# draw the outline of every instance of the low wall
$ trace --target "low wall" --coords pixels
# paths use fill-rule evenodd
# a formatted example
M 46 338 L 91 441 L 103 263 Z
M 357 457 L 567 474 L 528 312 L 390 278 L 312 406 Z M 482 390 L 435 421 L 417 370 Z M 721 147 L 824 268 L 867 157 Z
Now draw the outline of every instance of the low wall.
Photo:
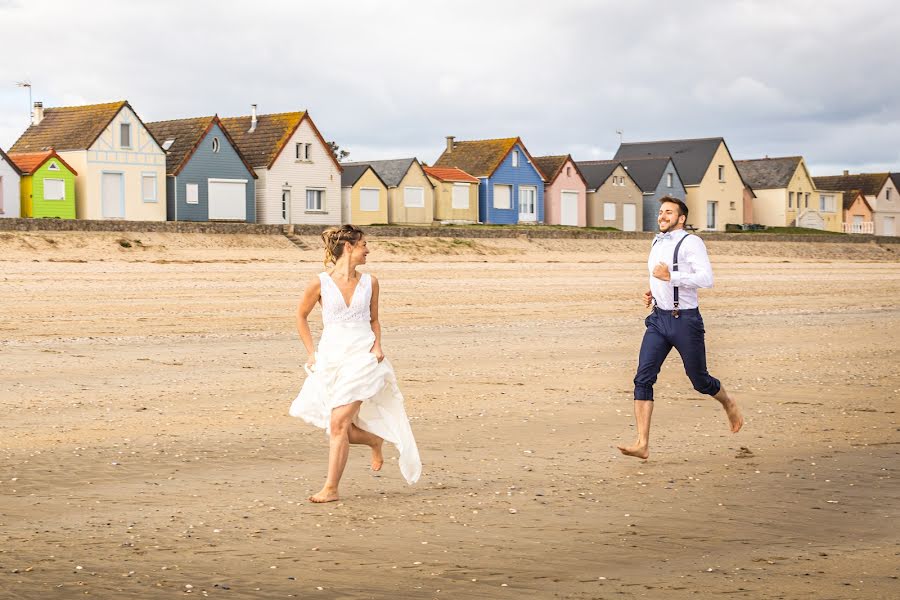
M 108 220 L 19 219 L 0 219 L 0 231 L 74 231 L 97 232 L 146 232 L 278 235 L 290 231 L 301 236 L 319 236 L 326 226 L 318 225 L 295 225 L 291 226 L 214 222 L 155 222 Z M 654 234 L 645 232 L 598 231 L 589 229 L 534 226 L 448 226 L 367 226 L 363 228 L 370 237 L 503 238 L 565 239 L 650 239 Z M 700 232 L 703 239 L 713 241 L 858 243 L 900 244 L 900 237 L 839 234 L 784 234 Z

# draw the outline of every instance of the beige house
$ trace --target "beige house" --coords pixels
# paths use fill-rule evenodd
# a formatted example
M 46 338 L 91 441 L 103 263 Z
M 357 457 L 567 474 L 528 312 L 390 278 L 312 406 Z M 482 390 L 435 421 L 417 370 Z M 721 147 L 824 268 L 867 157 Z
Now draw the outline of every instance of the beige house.
M 844 219 L 842 226 L 846 233 L 873 233 L 877 235 L 897 235 L 894 216 L 897 212 L 896 190 L 894 186 L 887 186 L 890 180 L 890 173 L 871 173 L 851 174 L 845 170 L 842 175 L 815 177 L 814 180 L 817 187 L 824 190 L 838 190 L 844 192 L 845 213 L 848 201 L 852 207 L 857 202 L 855 191 L 860 191 L 872 212 L 871 220 L 859 222 L 859 214 L 855 214 L 852 220 Z M 863 208 L 857 205 L 857 211 L 864 212 Z M 886 200 L 889 196 L 893 196 L 893 200 Z M 894 188 L 893 192 L 888 191 L 889 187 Z M 892 233 L 884 233 L 887 228 Z M 879 206 L 879 200 L 884 201 Z M 865 224 L 871 222 L 871 226 Z
M 620 161 L 612 161 L 585 161 L 576 163 L 587 184 L 586 205 L 586 227 L 611 227 L 624 231 L 643 231 L 643 192 Z
M 478 223 L 478 199 L 479 179 L 455 167 L 426 167 L 423 168 L 434 187 L 434 220 L 444 223 Z
M 388 187 L 388 224 L 432 224 L 434 217 L 434 187 L 417 158 L 400 159 L 344 163 L 343 167 L 367 165 L 371 167 Z
M 900 224 L 900 189 L 900 173 L 891 173 L 884 183 L 876 199 L 876 211 L 874 216 L 875 224 L 875 231 L 877 235 L 892 236 L 900 235 L 898 231 Z
M 796 226 L 835 232 L 840 232 L 842 220 L 841 205 L 831 193 L 822 193 L 816 187 L 801 156 L 793 156 L 735 161 L 736 165 L 744 182 L 751 187 L 756 197 L 752 202 L 752 215 L 754 223 L 772 227 Z
M 670 157 L 677 168 L 686 192 L 686 204 L 689 210 L 688 224 L 698 229 L 724 232 L 726 224 L 742 224 L 744 220 L 743 208 L 745 184 L 722 137 L 700 139 L 659 141 L 621 144 L 614 158 L 620 160 L 649 157 Z
M 357 225 L 388 224 L 388 190 L 387 186 L 374 170 L 368 165 L 345 166 L 342 175 L 342 222 Z

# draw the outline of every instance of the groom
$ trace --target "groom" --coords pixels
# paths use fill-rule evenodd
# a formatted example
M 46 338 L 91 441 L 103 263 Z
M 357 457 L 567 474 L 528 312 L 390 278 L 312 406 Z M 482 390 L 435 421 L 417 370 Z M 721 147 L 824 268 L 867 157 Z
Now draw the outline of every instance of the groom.
M 700 238 L 685 231 L 684 227 L 688 214 L 688 208 L 682 200 L 667 196 L 662 198 L 658 218 L 660 232 L 654 241 L 649 255 L 650 288 L 643 296 L 644 305 L 653 309 L 645 321 L 646 329 L 640 350 L 638 369 L 634 379 L 634 407 L 638 438 L 633 446 L 617 446 L 623 454 L 644 459 L 649 457 L 649 434 L 653 403 L 653 386 L 663 363 L 672 348 L 676 348 L 681 356 L 687 374 L 695 390 L 713 397 L 720 402 L 726 413 L 732 433 L 737 433 L 744 423 L 739 407 L 718 380 L 707 372 L 703 321 L 698 308 L 698 288 L 712 288 L 713 282 L 712 270 L 704 243 Z

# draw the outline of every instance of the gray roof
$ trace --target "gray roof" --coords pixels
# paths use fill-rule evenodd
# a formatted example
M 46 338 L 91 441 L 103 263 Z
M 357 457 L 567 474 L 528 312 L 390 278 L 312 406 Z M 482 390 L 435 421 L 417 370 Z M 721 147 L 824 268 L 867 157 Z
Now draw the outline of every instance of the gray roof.
M 621 163 L 615 159 L 610 161 L 582 161 L 576 162 L 586 181 L 589 190 L 594 190 L 599 188 L 610 176 L 613 172 Z
M 629 174 L 641 190 L 645 193 L 651 193 L 655 192 L 671 159 L 668 157 L 648 157 L 646 158 L 639 158 L 629 159 L 621 161 Z
M 899 194 L 900 192 L 900 173 L 891 173 L 890 177 L 895 187 L 898 191 Z
M 408 158 L 388 160 L 364 161 L 342 163 L 343 167 L 367 165 L 371 166 L 388 187 L 397 187 L 414 162 L 418 162 L 416 158 Z
M 725 142 L 722 137 L 684 140 L 670 140 L 621 144 L 614 158 L 618 160 L 652 157 L 671 157 L 678 171 L 684 185 L 696 185 L 700 184 L 720 144 Z
M 798 156 L 769 158 L 734 161 L 743 181 L 754 189 L 779 189 L 787 186 L 799 167 L 802 157 Z
M 349 165 L 344 162 L 344 170 L 341 176 L 341 187 L 352 187 L 366 171 L 370 168 L 368 164 L 357 164 Z

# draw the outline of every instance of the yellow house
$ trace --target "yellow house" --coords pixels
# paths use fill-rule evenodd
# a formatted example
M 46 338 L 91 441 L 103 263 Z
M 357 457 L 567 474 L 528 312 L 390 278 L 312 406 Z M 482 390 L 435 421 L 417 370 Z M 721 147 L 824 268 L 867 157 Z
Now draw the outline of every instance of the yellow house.
M 341 163 L 343 167 L 368 165 L 373 169 L 387 186 L 388 192 L 388 224 L 432 224 L 434 217 L 434 187 L 417 158 L 345 163 Z
M 744 183 L 723 138 L 711 138 L 630 143 L 621 144 L 614 158 L 618 160 L 652 157 L 670 157 L 675 165 L 684 185 L 686 194 L 685 202 L 689 210 L 688 223 L 698 229 L 724 232 L 726 224 L 744 224 Z
M 818 190 L 801 156 L 793 156 L 735 161 L 743 180 L 755 191 L 752 214 L 755 223 L 772 227 L 794 226 L 840 232 L 842 223 L 841 204 L 832 193 Z
M 434 219 L 441 222 L 462 223 L 477 223 L 479 211 L 478 201 L 479 179 L 458 168 L 452 167 L 429 167 L 425 166 L 424 170 L 435 188 Z
M 366 164 L 345 166 L 341 176 L 342 222 L 357 225 L 388 224 L 388 189 L 386 184 L 370 166 Z

